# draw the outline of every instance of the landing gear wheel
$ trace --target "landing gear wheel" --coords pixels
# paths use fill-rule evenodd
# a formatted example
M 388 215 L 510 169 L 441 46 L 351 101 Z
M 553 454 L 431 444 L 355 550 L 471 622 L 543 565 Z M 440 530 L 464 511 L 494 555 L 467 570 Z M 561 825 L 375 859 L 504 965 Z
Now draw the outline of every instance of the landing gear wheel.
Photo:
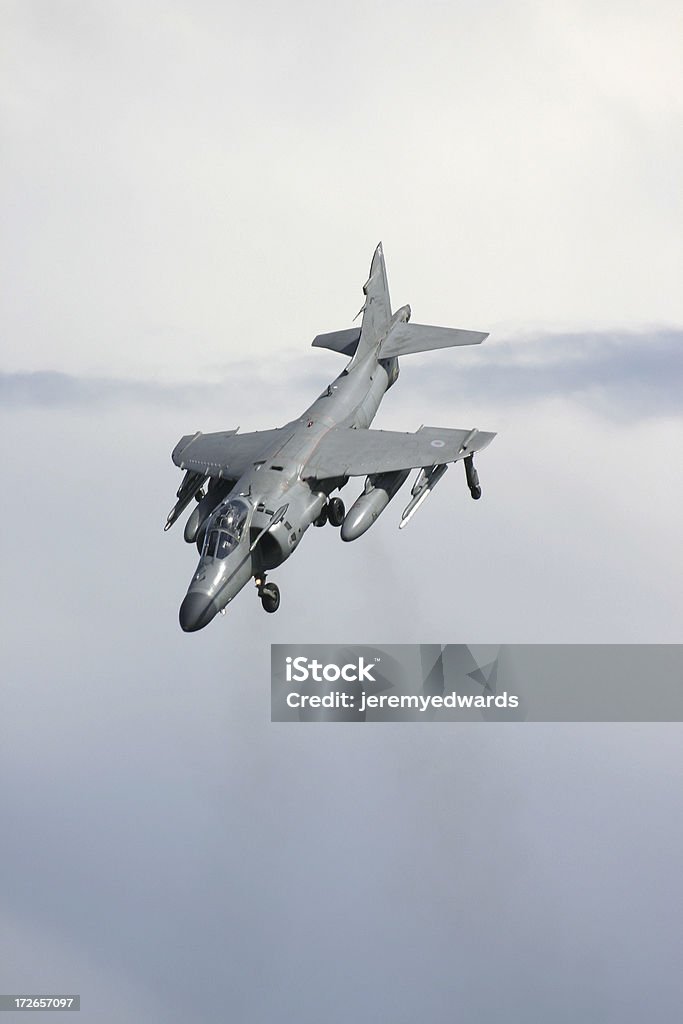
M 336 497 L 329 500 L 327 507 L 327 516 L 330 524 L 335 527 L 341 527 L 345 517 L 345 507 L 341 498 Z
M 482 493 L 481 487 L 477 485 L 470 488 L 471 497 L 475 500 L 477 500 L 481 497 Z
M 328 519 L 328 505 L 322 507 L 322 509 L 318 517 L 314 521 L 314 525 L 317 527 L 323 527 L 327 523 Z
M 260 591 L 260 595 L 262 605 L 265 611 L 269 613 L 274 613 L 279 608 L 280 602 L 280 592 L 278 586 L 272 583 L 264 584 Z

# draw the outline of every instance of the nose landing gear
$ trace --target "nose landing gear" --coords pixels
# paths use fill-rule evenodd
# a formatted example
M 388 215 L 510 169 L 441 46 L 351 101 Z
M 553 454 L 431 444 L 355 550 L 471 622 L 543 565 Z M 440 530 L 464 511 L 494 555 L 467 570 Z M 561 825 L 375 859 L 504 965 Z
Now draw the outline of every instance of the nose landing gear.
M 266 583 L 265 573 L 263 576 L 255 577 L 255 583 L 257 588 L 257 592 L 265 611 L 269 613 L 274 613 L 279 608 L 280 602 L 280 591 L 276 584 L 272 583 Z

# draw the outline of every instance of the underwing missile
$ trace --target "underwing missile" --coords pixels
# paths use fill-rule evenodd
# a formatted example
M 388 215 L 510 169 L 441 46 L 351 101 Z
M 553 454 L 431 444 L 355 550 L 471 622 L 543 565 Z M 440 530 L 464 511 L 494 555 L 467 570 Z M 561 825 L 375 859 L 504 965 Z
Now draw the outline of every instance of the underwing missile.
M 399 525 L 399 529 L 404 528 L 420 506 L 426 499 L 448 468 L 447 463 L 442 465 L 421 469 L 411 491 L 412 498 L 404 510 Z
M 178 519 L 193 497 L 200 495 L 201 489 L 207 478 L 205 474 L 188 470 L 177 492 L 177 502 L 168 514 L 167 521 L 164 527 L 164 531 L 169 530 Z

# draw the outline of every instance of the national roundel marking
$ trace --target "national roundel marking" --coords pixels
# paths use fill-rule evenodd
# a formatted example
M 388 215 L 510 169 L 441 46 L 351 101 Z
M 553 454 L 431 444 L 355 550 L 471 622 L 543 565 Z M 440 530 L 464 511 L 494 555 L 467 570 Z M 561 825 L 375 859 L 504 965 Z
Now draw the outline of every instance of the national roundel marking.
M 431 446 L 434 447 L 439 448 L 444 447 L 445 443 L 443 440 L 440 440 L 436 439 L 431 442 Z

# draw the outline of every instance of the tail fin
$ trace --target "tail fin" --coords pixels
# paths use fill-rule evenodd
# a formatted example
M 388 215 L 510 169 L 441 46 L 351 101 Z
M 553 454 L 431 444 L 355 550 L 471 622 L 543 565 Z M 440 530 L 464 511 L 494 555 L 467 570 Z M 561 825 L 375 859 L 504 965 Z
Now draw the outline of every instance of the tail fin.
M 479 344 L 488 337 L 488 333 L 408 323 L 411 307 L 405 306 L 392 315 L 383 249 L 381 241 L 374 252 L 368 279 L 363 287 L 365 302 L 361 311 L 363 315 L 361 327 L 317 336 L 313 342 L 314 346 L 328 348 L 353 357 L 352 364 L 359 362 L 371 351 L 377 351 L 377 359 L 389 359 L 407 354 L 457 346 Z
M 369 276 L 363 288 L 366 299 L 362 310 L 363 316 L 360 337 L 354 358 L 354 362 L 359 360 L 376 347 L 389 328 L 391 317 L 391 308 L 385 263 L 381 241 L 375 250 L 371 264 Z

